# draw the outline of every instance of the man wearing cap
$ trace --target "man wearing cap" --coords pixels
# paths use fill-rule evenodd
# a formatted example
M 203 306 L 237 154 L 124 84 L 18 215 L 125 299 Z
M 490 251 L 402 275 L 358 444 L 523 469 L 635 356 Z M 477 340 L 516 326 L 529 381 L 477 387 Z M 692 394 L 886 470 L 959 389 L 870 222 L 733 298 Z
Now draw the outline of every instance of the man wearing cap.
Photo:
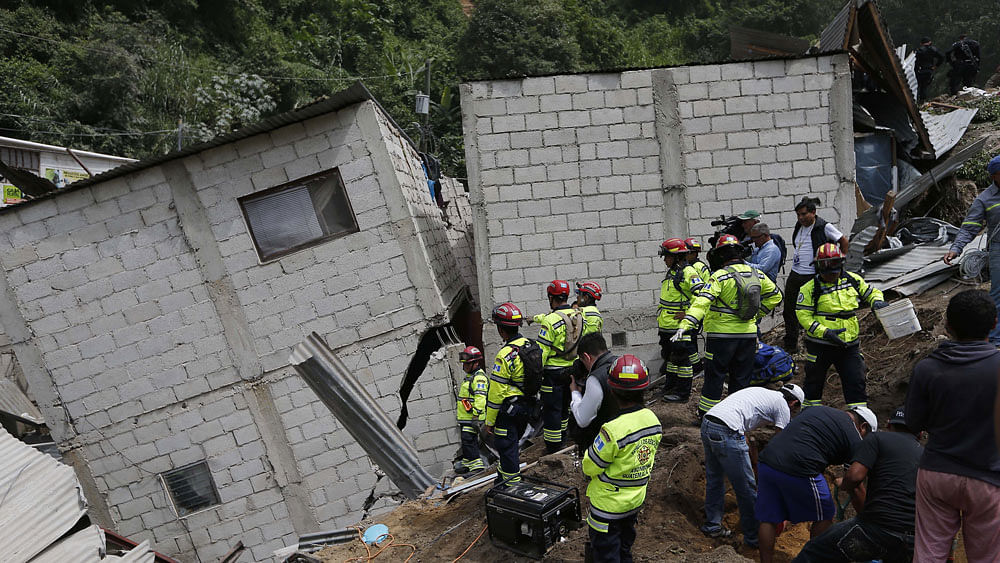
M 923 37 L 920 41 L 920 46 L 915 52 L 915 72 L 918 83 L 918 101 L 922 103 L 926 101 L 936 68 L 946 60 L 945 55 L 936 47 L 932 45 L 931 39 L 927 37 Z
M 598 332 L 583 336 L 578 347 L 579 360 L 582 368 L 587 371 L 583 390 L 577 383 L 575 379 L 570 381 L 571 401 L 570 408 L 572 416 L 569 434 L 576 445 L 581 456 L 594 440 L 603 424 L 617 416 L 618 406 L 608 384 L 609 371 L 619 357 L 608 351 L 607 344 L 602 334 Z
M 972 204 L 949 251 L 944 258 L 945 264 L 951 264 L 953 260 L 961 254 L 966 245 L 984 230 L 987 235 L 987 249 L 989 253 L 989 268 L 991 280 L 990 295 L 996 307 L 1000 309 L 1000 239 L 997 235 L 1000 230 L 1000 155 L 996 155 L 989 161 L 986 172 L 992 181 L 991 185 L 978 195 Z M 990 330 L 989 341 L 996 346 L 1000 346 L 1000 325 Z
M 740 241 L 744 246 L 748 246 L 750 241 L 750 231 L 752 227 L 760 222 L 760 212 L 756 210 L 747 210 L 736 217 L 741 221 L 742 232 L 739 236 Z
M 915 431 L 927 430 L 929 438 L 917 473 L 915 561 L 945 561 L 954 537 L 961 526 L 968 561 L 995 561 L 1000 551 L 1000 457 L 990 419 L 998 390 L 997 374 L 1000 370 L 1000 352 L 985 339 L 998 318 L 989 296 L 983 290 L 965 290 L 951 298 L 946 309 L 946 330 L 953 340 L 943 342 L 928 356 L 916 364 L 909 382 L 905 408 L 906 424 Z
M 749 229 L 749 239 L 753 244 L 753 250 L 747 263 L 765 273 L 772 281 L 776 281 L 778 271 L 781 265 L 781 251 L 777 245 L 772 239 L 769 227 L 764 223 L 757 223 Z
M 813 259 L 820 246 L 828 242 L 833 242 L 840 246 L 843 255 L 847 255 L 849 244 L 847 239 L 833 224 L 816 215 L 816 210 L 821 201 L 817 198 L 804 197 L 795 207 L 797 222 L 792 235 L 793 253 L 792 270 L 787 278 L 784 294 L 789 297 L 785 300 L 783 315 L 785 331 L 783 347 L 791 355 L 798 351 L 798 340 L 800 329 L 796 314 L 796 296 L 798 296 L 802 285 L 811 280 L 815 274 Z
M 722 527 L 721 520 L 724 513 L 725 485 L 724 479 L 729 479 L 737 499 L 744 544 L 757 547 L 758 524 L 754 512 L 757 490 L 747 437 L 750 431 L 768 423 L 780 430 L 786 427 L 792 416 L 798 412 L 804 399 L 804 391 L 795 384 L 786 384 L 778 392 L 760 387 L 744 388 L 728 396 L 705 414 L 701 427 L 701 437 L 705 455 L 706 483 L 705 511 L 706 521 L 700 530 L 707 536 L 714 538 L 728 538 L 732 532 Z
M 829 465 L 849 463 L 852 459 L 853 450 L 869 432 L 877 431 L 878 425 L 876 415 L 866 407 L 859 407 L 846 411 L 820 405 L 805 409 L 768 443 L 759 456 L 758 473 L 758 494 L 754 509 L 759 522 L 759 549 L 762 563 L 772 563 L 777 526 L 786 520 L 792 523 L 811 522 L 811 538 L 817 537 L 830 527 L 835 513 L 835 505 L 823 473 Z
M 923 451 L 916 434 L 906 426 L 904 409 L 900 406 L 889 419 L 888 432 L 875 432 L 868 434 L 854 450 L 852 462 L 841 482 L 842 490 L 848 493 L 857 512 L 856 517 L 834 525 L 821 535 L 809 541 L 792 563 L 843 562 L 881 560 L 887 563 L 908 563 L 913 560 L 916 483 L 919 461 Z

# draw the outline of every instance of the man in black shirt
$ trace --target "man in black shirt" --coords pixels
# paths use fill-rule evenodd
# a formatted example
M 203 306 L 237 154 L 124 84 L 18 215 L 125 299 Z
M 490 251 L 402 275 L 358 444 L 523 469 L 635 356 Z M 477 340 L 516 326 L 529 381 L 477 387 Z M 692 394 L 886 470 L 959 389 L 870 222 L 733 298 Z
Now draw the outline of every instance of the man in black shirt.
M 772 563 L 777 525 L 787 520 L 793 523 L 812 522 L 811 537 L 817 537 L 829 528 L 835 513 L 835 506 L 827 483 L 822 474 L 829 465 L 851 462 L 854 447 L 861 442 L 862 437 L 878 429 L 875 413 L 865 407 L 856 407 L 846 412 L 825 406 L 819 405 L 806 408 L 770 441 L 759 457 L 758 472 L 758 494 L 754 509 L 759 522 L 759 548 L 762 563 Z
M 843 489 L 851 495 L 851 501 L 858 513 L 857 517 L 834 525 L 821 535 L 809 541 L 792 563 L 835 563 L 858 561 L 881 560 L 887 563 L 909 563 L 913 558 L 916 482 L 919 463 L 923 450 L 915 433 L 906 426 L 904 410 L 901 406 L 889 420 L 889 432 L 869 433 L 855 449 L 852 463 L 842 482 Z M 862 484 L 867 476 L 867 488 Z
M 959 36 L 959 40 L 953 44 L 947 54 L 947 59 L 953 68 L 949 71 L 949 90 L 952 95 L 957 94 L 963 85 L 967 87 L 973 85 L 980 66 L 980 46 L 978 42 L 968 38 L 964 34 Z
M 922 103 L 927 100 L 929 90 L 936 68 L 945 61 L 945 56 L 937 47 L 933 46 L 930 38 L 924 37 L 920 41 L 921 47 L 915 51 L 915 72 L 918 83 L 918 101 Z

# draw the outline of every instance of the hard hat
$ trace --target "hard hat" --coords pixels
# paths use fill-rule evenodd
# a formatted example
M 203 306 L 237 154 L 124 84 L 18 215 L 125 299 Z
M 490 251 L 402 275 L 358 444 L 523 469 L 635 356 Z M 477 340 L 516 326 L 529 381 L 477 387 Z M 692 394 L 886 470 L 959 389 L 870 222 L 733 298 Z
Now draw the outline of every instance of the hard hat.
M 576 294 L 589 294 L 595 301 L 601 299 L 602 295 L 602 288 L 597 282 L 589 281 L 576 284 Z
M 659 251 L 659 256 L 687 254 L 688 250 L 686 244 L 681 238 L 670 238 L 661 243 Z
M 685 244 L 687 247 L 689 252 L 699 252 L 702 250 L 702 246 L 699 240 L 692 237 L 693 238 L 688 238 L 684 240 Z
M 645 389 L 649 384 L 649 380 L 648 372 L 643 362 L 635 356 L 630 354 L 625 354 L 616 361 L 609 371 L 608 383 L 611 388 L 615 389 L 628 391 Z
M 550 296 L 560 297 L 568 299 L 570 292 L 570 286 L 568 282 L 564 280 L 553 280 L 548 285 L 546 289 L 547 294 Z
M 839 246 L 833 243 L 825 243 L 818 248 L 814 262 L 815 266 L 821 271 L 835 271 L 841 269 L 845 262 L 845 258 Z
M 729 245 L 734 245 L 738 247 L 742 246 L 738 238 L 731 234 L 724 234 L 718 238 L 716 244 L 716 248 L 718 248 Z
M 863 406 L 858 406 L 850 409 L 849 410 L 856 413 L 865 422 L 870 426 L 872 432 L 878 431 L 878 422 L 875 413 L 867 407 Z
M 518 327 L 522 325 L 523 321 L 523 317 L 519 308 L 511 302 L 505 302 L 495 307 L 492 312 L 492 319 L 495 324 L 511 327 Z
M 483 354 L 476 346 L 469 346 L 459 353 L 459 358 L 462 363 L 468 363 L 483 361 Z
M 797 385 L 789 383 L 782 386 L 781 390 L 792 396 L 799 401 L 802 405 L 805 401 L 805 395 L 803 389 Z

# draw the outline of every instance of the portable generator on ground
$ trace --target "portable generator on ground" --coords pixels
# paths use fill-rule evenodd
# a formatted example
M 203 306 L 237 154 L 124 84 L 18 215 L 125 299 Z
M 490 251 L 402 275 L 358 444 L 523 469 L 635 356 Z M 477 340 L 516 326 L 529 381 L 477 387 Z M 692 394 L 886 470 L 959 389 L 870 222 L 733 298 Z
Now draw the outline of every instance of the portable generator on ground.
M 487 522 L 490 538 L 494 545 L 521 555 L 537 559 L 541 559 L 549 549 L 570 531 L 579 527 L 581 523 L 579 495 L 576 488 L 522 475 L 520 482 L 497 485 L 488 491 L 485 497 Z

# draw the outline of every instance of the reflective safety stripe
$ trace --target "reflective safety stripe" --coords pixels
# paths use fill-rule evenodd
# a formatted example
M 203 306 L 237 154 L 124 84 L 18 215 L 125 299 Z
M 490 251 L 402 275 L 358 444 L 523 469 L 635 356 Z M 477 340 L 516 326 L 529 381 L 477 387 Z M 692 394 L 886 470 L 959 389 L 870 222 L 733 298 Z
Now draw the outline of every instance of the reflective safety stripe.
M 462 460 L 462 464 L 466 467 L 471 470 L 480 469 L 484 469 L 485 466 L 481 458 L 470 461 Z
M 510 385 L 510 379 L 506 377 L 494 373 L 490 375 L 490 380 L 498 383 Z
M 710 360 L 714 359 L 714 352 L 705 351 L 705 358 L 706 360 Z
M 630 487 L 645 486 L 649 480 L 648 476 L 644 478 L 636 479 L 616 479 L 609 477 L 604 473 L 603 473 L 598 476 L 600 481 L 619 487 Z
M 567 418 L 568 419 L 563 419 L 561 422 L 561 428 L 564 432 L 568 429 L 569 419 Z
M 737 339 L 756 338 L 756 332 L 734 333 L 705 332 L 706 338 L 719 339 Z M 749 326 L 753 327 L 756 326 L 752 324 Z
M 558 443 L 562 441 L 562 431 L 559 429 L 552 430 L 548 429 L 543 429 L 543 440 L 547 442 L 554 442 Z
M 814 312 L 816 310 L 814 306 L 802 304 L 797 304 L 795 307 L 796 310 L 801 310 L 812 311 Z
M 539 390 L 543 393 L 552 393 L 553 391 L 553 387 L 551 386 L 542 385 Z
M 819 321 L 814 321 L 810 326 L 809 331 L 811 332 L 815 332 L 816 330 L 820 325 Z
M 859 402 L 855 403 L 848 403 L 847 405 L 848 409 L 859 407 L 866 407 L 868 406 L 867 402 Z
M 706 412 L 712 408 L 722 400 L 716 400 L 710 399 L 702 395 L 699 399 L 699 409 Z
M 807 399 L 807 400 L 803 402 L 803 408 L 821 405 L 821 400 L 817 399 L 818 400 L 811 400 Z
M 806 353 L 806 358 L 807 362 L 810 362 L 815 363 L 817 359 L 817 355 Z
M 502 406 L 502 404 L 495 403 L 487 401 L 487 407 L 493 409 L 499 410 Z
M 507 429 L 499 427 L 494 427 L 494 434 L 497 436 L 502 436 L 504 437 L 508 435 Z
M 614 520 L 621 519 L 636 513 L 639 511 L 639 507 L 623 512 L 610 512 L 604 511 L 591 505 L 591 515 L 606 520 Z
M 601 458 L 598 452 L 592 444 L 588 450 L 588 454 L 591 460 L 598 466 L 605 469 L 611 465 L 611 461 L 606 461 Z
M 475 427 L 471 425 L 461 424 L 460 426 L 462 432 L 466 432 L 474 434 L 478 433 Z
M 971 221 L 966 221 L 961 224 L 962 225 L 971 225 L 979 227 L 982 227 L 982 224 L 977 222 Z
M 617 444 L 620 449 L 645 437 L 655 435 L 661 433 L 661 427 L 658 425 L 650 426 L 629 434 L 617 441 Z
M 587 520 L 589 526 L 598 532 L 605 533 L 609 532 L 609 524 L 595 520 L 589 514 Z
M 710 311 L 721 313 L 734 314 L 738 314 L 737 310 L 727 307 L 714 305 L 710 307 Z

